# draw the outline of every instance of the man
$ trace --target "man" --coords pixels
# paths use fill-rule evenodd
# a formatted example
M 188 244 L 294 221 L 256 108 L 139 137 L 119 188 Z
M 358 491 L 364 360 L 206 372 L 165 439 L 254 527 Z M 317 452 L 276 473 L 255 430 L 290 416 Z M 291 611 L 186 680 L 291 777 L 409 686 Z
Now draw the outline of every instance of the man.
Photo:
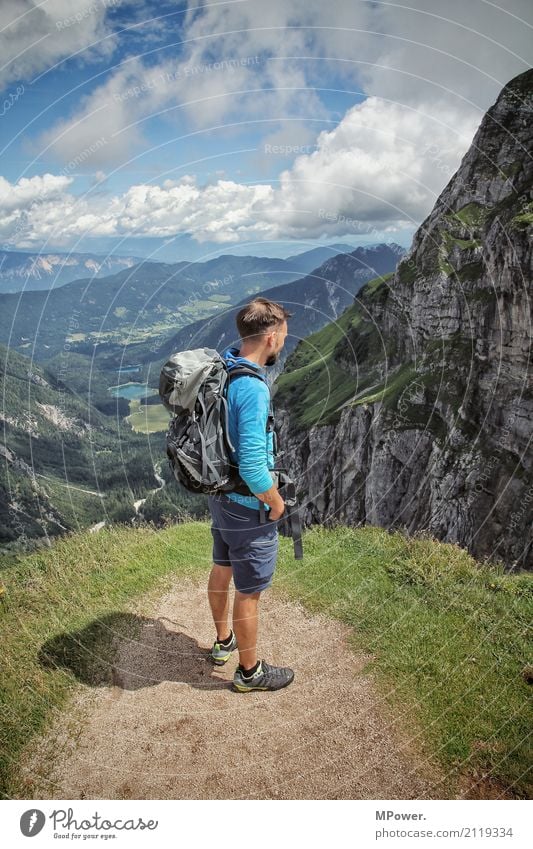
M 269 471 L 274 465 L 272 431 L 266 431 L 271 396 L 264 367 L 272 367 L 277 361 L 287 335 L 287 318 L 292 315 L 280 305 L 259 296 L 241 309 L 236 318 L 237 328 L 242 341 L 240 348 L 230 347 L 223 352 L 229 369 L 243 362 L 256 370 L 260 379 L 252 375 L 240 375 L 230 381 L 227 394 L 229 436 L 236 453 L 230 458 L 238 467 L 240 476 L 251 491 L 250 496 L 233 492 L 207 496 L 212 519 L 213 565 L 208 584 L 208 597 L 217 633 L 211 656 L 215 664 L 224 665 L 238 646 L 239 663 L 233 679 L 233 689 L 240 692 L 259 690 L 277 690 L 290 684 L 295 676 L 293 670 L 286 667 L 275 667 L 257 658 L 258 604 L 261 592 L 271 585 L 275 568 L 279 541 L 277 522 L 284 512 L 285 505 Z M 234 580 L 233 631 L 228 626 L 229 602 L 229 585 L 232 575 Z M 265 521 L 260 523 L 260 502 L 264 503 Z

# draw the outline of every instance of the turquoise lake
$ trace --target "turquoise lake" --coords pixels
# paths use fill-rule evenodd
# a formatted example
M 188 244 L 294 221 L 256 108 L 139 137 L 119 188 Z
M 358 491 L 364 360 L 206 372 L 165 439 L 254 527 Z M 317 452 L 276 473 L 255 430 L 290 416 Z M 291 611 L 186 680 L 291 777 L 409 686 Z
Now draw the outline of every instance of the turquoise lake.
M 108 390 L 114 397 L 122 397 L 130 400 L 153 395 L 157 390 L 148 387 L 148 384 L 132 383 L 127 383 L 117 386 L 109 387 Z

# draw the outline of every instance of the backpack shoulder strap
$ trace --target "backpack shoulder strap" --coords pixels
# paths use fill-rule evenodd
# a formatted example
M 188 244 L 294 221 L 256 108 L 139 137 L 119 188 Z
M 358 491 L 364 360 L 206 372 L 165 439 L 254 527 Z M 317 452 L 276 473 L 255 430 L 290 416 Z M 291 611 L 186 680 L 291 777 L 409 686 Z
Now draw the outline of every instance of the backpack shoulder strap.
M 246 374 L 257 378 L 261 380 L 268 386 L 263 376 L 258 373 L 253 367 L 241 364 L 227 371 L 227 384 L 232 379 Z M 269 410 L 267 419 L 266 432 L 273 431 L 273 453 L 275 457 L 278 450 L 278 444 L 277 435 L 274 428 L 274 414 L 271 396 L 269 392 Z
M 236 377 L 246 374 L 253 376 L 265 382 L 263 376 L 258 373 L 253 367 L 244 365 L 240 365 L 226 371 L 230 380 Z

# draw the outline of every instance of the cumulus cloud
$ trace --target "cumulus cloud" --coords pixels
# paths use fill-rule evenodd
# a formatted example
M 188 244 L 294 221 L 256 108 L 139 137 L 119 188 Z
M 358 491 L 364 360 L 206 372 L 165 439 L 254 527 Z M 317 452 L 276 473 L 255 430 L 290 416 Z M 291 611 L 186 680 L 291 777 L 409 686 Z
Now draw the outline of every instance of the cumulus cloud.
M 100 195 L 79 200 L 65 196 L 54 199 L 54 212 L 50 216 L 47 201 L 36 204 L 26 218 L 23 236 L 26 241 L 68 239 L 83 235 L 110 236 L 130 235 L 165 237 L 187 232 L 199 242 L 233 243 L 246 240 L 312 237 L 367 233 L 372 229 L 393 231 L 414 226 L 429 212 L 438 194 L 457 166 L 475 128 L 473 121 L 457 125 L 454 110 L 442 111 L 438 119 L 419 110 L 371 97 L 351 109 L 335 129 L 320 133 L 311 152 L 297 157 L 292 167 L 283 171 L 277 184 L 241 184 L 223 178 L 199 187 L 194 176 L 188 175 L 178 180 L 165 180 L 162 185 L 135 185 L 122 195 L 109 198 Z
M 67 205 L 72 206 L 76 200 L 68 195 L 67 190 L 73 178 L 65 175 L 54 175 L 47 173 L 41 176 L 20 179 L 15 185 L 0 176 L 0 240 L 5 242 L 4 248 L 32 246 L 41 238 L 42 228 L 39 224 L 40 216 L 49 216 L 49 224 Z
M 400 229 L 417 224 L 431 209 L 438 194 L 456 169 L 476 129 L 477 117 L 463 118 L 459 125 L 454 109 L 442 110 L 437 118 L 423 110 L 388 102 L 372 96 L 364 102 L 353 107 L 334 130 L 321 132 L 318 137 L 316 151 L 297 157 L 292 167 L 281 173 L 280 186 L 270 207 L 264 209 L 265 220 L 278 221 L 285 236 L 310 236 L 368 233 L 369 227 Z
M 55 187 L 51 186 L 48 194 L 41 191 L 42 183 L 35 179 L 31 181 L 32 186 L 10 185 L 4 179 L 0 185 L 0 237 L 6 246 L 30 247 L 44 242 L 51 245 L 67 245 L 76 238 L 82 236 L 117 236 L 121 235 L 167 237 L 182 232 L 190 232 L 198 241 L 237 242 L 264 229 L 266 235 L 272 234 L 275 228 L 258 220 L 253 209 L 258 204 L 265 206 L 268 197 L 272 195 L 272 188 L 267 185 L 248 186 L 221 179 L 210 185 L 199 187 L 194 176 L 186 176 L 177 181 L 167 180 L 162 186 L 134 185 L 124 195 L 109 197 L 98 195 L 78 198 L 64 191 L 66 178 L 57 177 Z M 18 196 L 24 195 L 24 202 L 13 211 L 11 195 Z
M 0 208 L 3 214 L 24 211 L 30 208 L 34 203 L 54 200 L 63 193 L 72 181 L 72 178 L 64 175 L 54 175 L 47 173 L 41 176 L 20 179 L 16 185 L 12 185 L 0 175 Z

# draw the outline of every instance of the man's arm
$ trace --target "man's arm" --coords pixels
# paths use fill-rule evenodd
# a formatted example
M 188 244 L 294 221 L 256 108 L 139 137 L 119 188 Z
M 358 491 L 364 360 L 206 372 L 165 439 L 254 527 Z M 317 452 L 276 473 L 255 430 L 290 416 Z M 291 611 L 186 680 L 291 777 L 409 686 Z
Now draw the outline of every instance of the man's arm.
M 284 502 L 273 480 L 269 470 L 266 437 L 266 429 L 269 407 L 269 391 L 267 386 L 253 378 L 246 380 L 242 377 L 237 406 L 237 426 L 239 437 L 239 473 L 256 497 L 269 506 L 278 519 L 285 509 Z
M 270 509 L 276 514 L 273 518 L 279 518 L 285 510 L 285 504 L 275 484 L 270 489 L 262 493 L 254 493 L 258 499 L 270 505 Z

